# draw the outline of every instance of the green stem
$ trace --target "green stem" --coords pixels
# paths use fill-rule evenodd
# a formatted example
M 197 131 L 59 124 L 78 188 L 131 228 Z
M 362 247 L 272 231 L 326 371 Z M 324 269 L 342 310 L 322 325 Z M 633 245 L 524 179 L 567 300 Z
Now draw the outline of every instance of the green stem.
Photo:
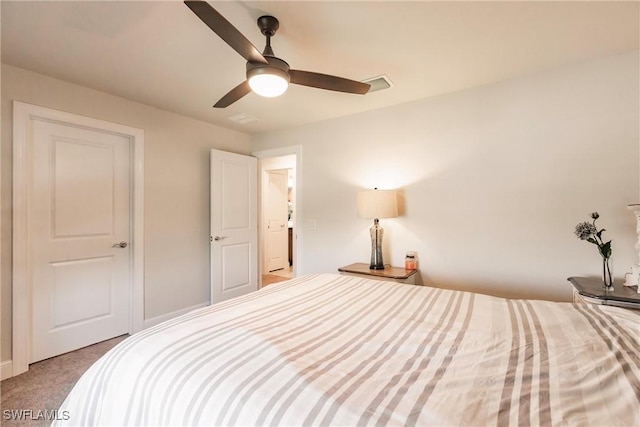
M 604 242 L 601 237 L 598 236 L 598 230 L 596 224 L 596 219 L 594 219 L 593 222 L 594 230 L 595 228 L 596 232 L 594 235 L 595 240 L 598 242 L 597 245 L 599 247 L 604 244 Z

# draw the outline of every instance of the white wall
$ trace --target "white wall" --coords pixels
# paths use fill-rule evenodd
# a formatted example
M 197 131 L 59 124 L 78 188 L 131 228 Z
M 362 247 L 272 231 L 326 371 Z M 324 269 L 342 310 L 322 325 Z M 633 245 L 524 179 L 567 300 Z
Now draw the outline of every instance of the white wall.
M 144 129 L 145 133 L 145 319 L 151 319 L 185 308 L 209 302 L 209 149 L 214 148 L 248 155 L 250 139 L 248 135 L 137 103 L 101 92 L 72 84 L 3 64 L 1 73 L 2 115 L 2 184 L 0 196 L 2 204 L 1 315 L 1 360 L 11 359 L 11 268 L 12 100 L 16 100 Z
M 635 218 L 625 205 L 639 202 L 639 58 L 636 52 L 553 70 L 491 85 L 252 138 L 252 151 L 302 144 L 305 154 L 303 159 L 304 225 L 315 220 L 317 229 L 304 228 L 304 273 L 319 271 L 335 272 L 338 267 L 354 262 L 368 262 L 370 254 L 368 230 L 371 221 L 356 218 L 355 200 L 357 191 L 374 187 L 402 190 L 405 214 L 395 219 L 380 220 L 385 230 L 385 262 L 401 266 L 406 250 L 418 251 L 421 279 L 427 284 L 512 297 L 569 300 L 571 288 L 565 278 L 574 275 L 599 275 L 601 263 L 596 247 L 574 237 L 574 226 L 596 210 L 602 215 L 598 225 L 606 227 L 605 237 L 613 240 L 613 262 L 616 275 L 620 276 L 638 259 L 635 250 Z M 366 95 L 371 97 L 384 96 L 382 92 Z

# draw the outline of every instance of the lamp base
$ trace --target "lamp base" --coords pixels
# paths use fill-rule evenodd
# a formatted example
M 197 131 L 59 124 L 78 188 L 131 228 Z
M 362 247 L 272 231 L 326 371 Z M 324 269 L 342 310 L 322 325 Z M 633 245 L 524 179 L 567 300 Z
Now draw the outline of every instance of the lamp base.
M 370 270 L 384 270 L 384 264 L 382 254 L 382 248 L 383 228 L 379 225 L 379 221 L 376 217 L 374 220 L 374 225 L 370 228 L 371 244 L 371 251 Z

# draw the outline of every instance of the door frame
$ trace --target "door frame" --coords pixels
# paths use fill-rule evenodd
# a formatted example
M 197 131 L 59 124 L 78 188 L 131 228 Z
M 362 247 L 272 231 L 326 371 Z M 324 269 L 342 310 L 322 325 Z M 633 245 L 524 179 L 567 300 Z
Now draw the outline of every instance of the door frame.
M 16 101 L 13 101 L 13 217 L 12 306 L 12 358 L 11 377 L 28 371 L 32 336 L 31 271 L 32 267 L 28 256 L 29 239 L 27 226 L 29 175 L 29 165 L 31 153 L 29 151 L 30 125 L 33 120 L 39 120 L 109 133 L 128 138 L 130 142 L 131 200 L 131 256 L 130 273 L 131 281 L 129 315 L 129 332 L 133 333 L 143 329 L 144 321 L 144 170 L 144 130 L 132 127 Z
M 303 267 L 303 248 L 304 236 L 302 224 L 304 224 L 303 206 L 303 192 L 302 145 L 297 145 L 252 152 L 251 155 L 261 160 L 266 158 L 281 157 L 291 155 L 295 155 L 295 180 L 294 203 L 294 222 L 293 257 L 294 261 L 293 268 L 294 277 L 304 274 Z M 259 180 L 258 187 L 260 192 L 259 197 L 259 219 L 258 223 L 259 229 L 259 275 L 258 275 L 260 289 L 262 286 L 262 272 L 264 269 L 264 261 L 265 245 L 263 229 L 262 182 L 264 170 L 261 162 L 259 162 Z

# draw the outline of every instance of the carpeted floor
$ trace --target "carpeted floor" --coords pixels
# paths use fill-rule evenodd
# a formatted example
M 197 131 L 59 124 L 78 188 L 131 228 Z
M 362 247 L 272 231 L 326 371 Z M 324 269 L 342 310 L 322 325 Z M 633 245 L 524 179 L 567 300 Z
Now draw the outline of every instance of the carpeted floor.
M 109 350 L 129 335 L 124 335 L 71 352 L 35 363 L 30 365 L 29 371 L 18 376 L 6 379 L 0 383 L 0 405 L 2 416 L 0 422 L 3 426 L 22 427 L 49 426 L 51 421 L 37 418 L 44 415 L 42 411 L 50 411 L 57 410 L 82 374 L 99 358 Z M 57 416 L 62 417 L 58 412 Z

